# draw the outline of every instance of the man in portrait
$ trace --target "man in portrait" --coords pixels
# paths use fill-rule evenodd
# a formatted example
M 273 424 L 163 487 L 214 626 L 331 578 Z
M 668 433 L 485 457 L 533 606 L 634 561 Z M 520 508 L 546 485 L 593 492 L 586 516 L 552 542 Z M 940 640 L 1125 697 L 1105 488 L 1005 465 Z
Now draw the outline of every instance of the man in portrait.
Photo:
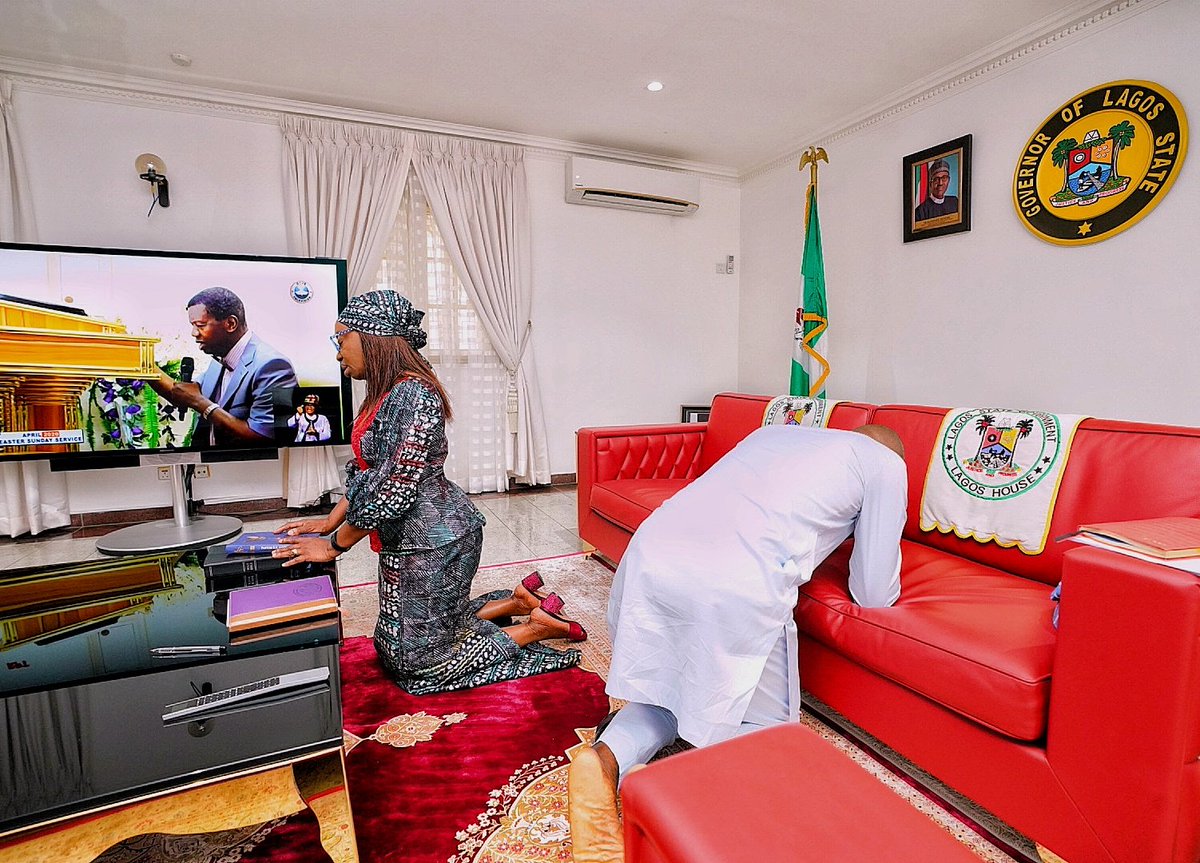
M 950 166 L 946 159 L 938 158 L 929 163 L 927 171 L 928 180 L 925 198 L 916 206 L 914 214 L 914 222 L 920 222 L 959 212 L 959 199 L 957 195 L 948 194 L 950 183 Z

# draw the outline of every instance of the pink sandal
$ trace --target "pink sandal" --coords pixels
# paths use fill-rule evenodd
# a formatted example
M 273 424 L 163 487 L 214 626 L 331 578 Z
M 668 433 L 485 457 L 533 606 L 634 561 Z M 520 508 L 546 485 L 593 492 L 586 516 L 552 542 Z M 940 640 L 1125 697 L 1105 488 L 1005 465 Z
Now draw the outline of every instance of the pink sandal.
M 569 625 L 567 636 L 568 641 L 575 642 L 581 642 L 587 639 L 587 632 L 578 622 L 562 617 L 559 613 L 564 607 L 564 601 L 555 593 L 551 593 L 541 600 L 541 609 L 555 619 Z
M 520 582 L 523 587 L 540 602 L 544 601 L 546 596 L 537 591 L 544 586 L 544 582 L 537 569 L 528 575 Z

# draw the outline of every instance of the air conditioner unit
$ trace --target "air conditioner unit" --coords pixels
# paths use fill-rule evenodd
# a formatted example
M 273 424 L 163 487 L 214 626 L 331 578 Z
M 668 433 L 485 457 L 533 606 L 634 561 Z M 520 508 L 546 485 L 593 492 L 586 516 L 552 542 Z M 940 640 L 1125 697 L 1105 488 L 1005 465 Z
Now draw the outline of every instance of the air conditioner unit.
M 687 214 L 698 210 L 699 180 L 696 176 L 648 167 L 581 157 L 570 157 L 566 165 L 566 201 L 571 203 L 627 209 L 676 215 Z

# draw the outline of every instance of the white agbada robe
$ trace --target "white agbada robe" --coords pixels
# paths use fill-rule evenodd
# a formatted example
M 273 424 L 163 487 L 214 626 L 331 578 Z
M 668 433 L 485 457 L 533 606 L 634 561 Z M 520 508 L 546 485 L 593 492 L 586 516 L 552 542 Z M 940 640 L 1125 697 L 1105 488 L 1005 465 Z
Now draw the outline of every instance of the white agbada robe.
M 889 606 L 899 597 L 900 537 L 906 515 L 907 479 L 903 460 L 885 446 L 861 434 L 839 430 L 770 426 L 755 430 L 705 473 L 659 507 L 636 532 L 615 575 L 607 616 L 613 650 L 607 693 L 613 697 L 667 708 L 678 718 L 679 736 L 698 747 L 735 737 L 770 653 L 782 637 L 787 639 L 790 677 L 787 696 L 792 719 L 799 717 L 799 689 L 794 612 L 798 587 L 853 532 L 855 536 L 849 575 L 850 593 L 861 606 Z

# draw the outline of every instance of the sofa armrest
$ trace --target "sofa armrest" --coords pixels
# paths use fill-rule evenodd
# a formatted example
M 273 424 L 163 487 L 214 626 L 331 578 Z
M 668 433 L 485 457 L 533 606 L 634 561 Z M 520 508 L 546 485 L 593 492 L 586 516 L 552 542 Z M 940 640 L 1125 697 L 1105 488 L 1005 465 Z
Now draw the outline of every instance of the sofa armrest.
M 577 431 L 577 502 L 578 528 L 580 536 L 614 564 L 620 561 L 633 533 L 630 528 L 610 521 L 591 508 L 594 487 L 599 483 L 616 480 L 690 480 L 699 474 L 698 460 L 708 423 L 676 423 L 653 425 L 584 428 Z
M 1095 548 L 1077 548 L 1064 554 L 1060 625 L 1055 655 L 1046 754 L 1056 775 L 1106 847 L 1127 852 L 1115 858 L 1189 862 L 1198 859 L 1200 832 L 1194 818 L 1200 799 L 1200 583 L 1200 576 Z

